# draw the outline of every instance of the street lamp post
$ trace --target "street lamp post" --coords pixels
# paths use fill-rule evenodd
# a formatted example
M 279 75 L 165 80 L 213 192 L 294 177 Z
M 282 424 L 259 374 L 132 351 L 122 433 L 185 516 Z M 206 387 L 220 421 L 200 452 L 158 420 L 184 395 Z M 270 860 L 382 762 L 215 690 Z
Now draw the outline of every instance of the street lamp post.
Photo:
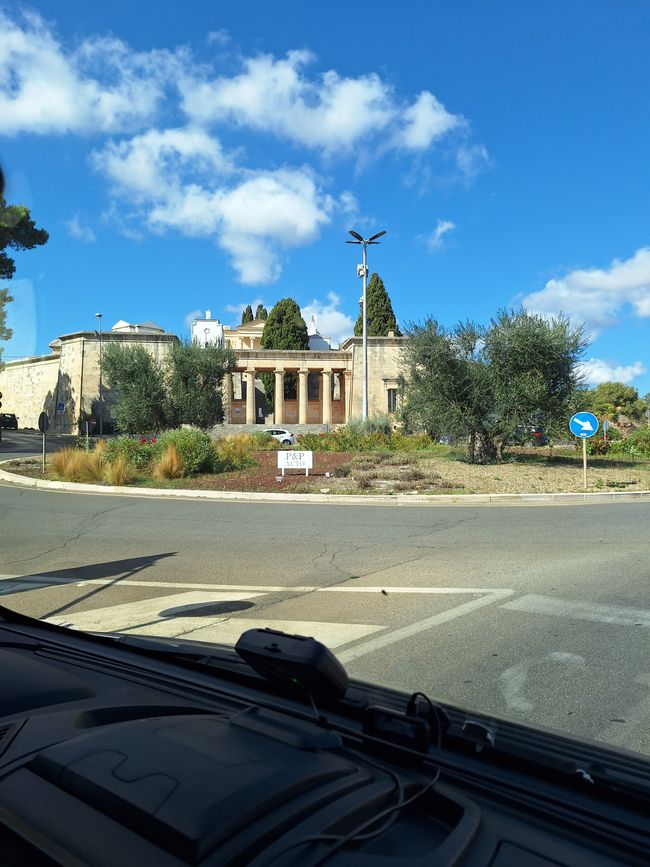
M 367 277 L 368 273 L 367 262 L 367 245 L 379 243 L 378 238 L 387 233 L 383 230 L 365 240 L 360 234 L 352 230 L 348 230 L 355 240 L 345 242 L 351 244 L 358 244 L 362 246 L 362 265 L 357 267 L 358 276 L 362 277 L 363 283 L 362 306 L 362 348 L 363 370 L 362 399 L 362 419 L 365 421 L 368 417 L 368 363 L 367 330 Z
M 103 437 L 103 395 L 102 372 L 102 313 L 96 313 L 95 315 L 99 323 L 99 435 Z

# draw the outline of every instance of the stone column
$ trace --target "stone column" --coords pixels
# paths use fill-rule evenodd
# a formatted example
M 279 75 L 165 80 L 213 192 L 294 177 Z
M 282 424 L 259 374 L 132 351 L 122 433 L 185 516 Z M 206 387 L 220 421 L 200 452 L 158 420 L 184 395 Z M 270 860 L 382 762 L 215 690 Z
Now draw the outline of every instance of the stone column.
M 224 423 L 232 423 L 232 411 L 231 413 L 233 394 L 233 377 L 232 373 L 226 373 L 224 377 L 223 392 L 223 403 Z
M 345 423 L 350 419 L 352 410 L 352 371 L 346 370 L 344 373 L 344 384 L 345 392 L 344 397 L 345 415 L 344 419 Z
M 298 372 L 299 379 L 298 390 L 298 411 L 299 417 L 298 422 L 301 426 L 307 423 L 308 391 L 308 375 L 309 371 L 306 369 L 300 369 Z
M 322 420 L 323 424 L 331 424 L 331 371 L 324 370 L 322 373 Z
M 253 425 L 256 423 L 255 412 L 255 370 L 245 370 L 246 390 L 246 425 Z
M 275 372 L 274 412 L 274 423 L 277 425 L 283 424 L 284 420 L 284 369 L 276 369 Z

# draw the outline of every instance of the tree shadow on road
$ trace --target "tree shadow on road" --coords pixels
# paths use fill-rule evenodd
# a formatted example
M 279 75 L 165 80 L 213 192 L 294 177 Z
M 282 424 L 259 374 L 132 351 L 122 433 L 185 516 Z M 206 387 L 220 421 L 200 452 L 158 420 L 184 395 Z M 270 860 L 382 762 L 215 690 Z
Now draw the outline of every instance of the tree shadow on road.
M 96 579 L 109 579 L 106 583 L 93 588 L 70 602 L 42 615 L 41 620 L 56 615 L 117 585 L 122 581 L 138 575 L 158 562 L 164 559 L 175 556 L 178 552 L 168 552 L 159 554 L 117 560 L 57 570 L 49 570 L 45 573 L 40 573 L 43 579 L 39 582 L 39 573 L 32 573 L 28 579 L 16 578 L 17 581 L 25 580 L 24 589 L 12 591 L 12 593 L 29 592 L 36 588 L 63 586 Z M 28 587 L 30 582 L 36 584 L 35 588 Z

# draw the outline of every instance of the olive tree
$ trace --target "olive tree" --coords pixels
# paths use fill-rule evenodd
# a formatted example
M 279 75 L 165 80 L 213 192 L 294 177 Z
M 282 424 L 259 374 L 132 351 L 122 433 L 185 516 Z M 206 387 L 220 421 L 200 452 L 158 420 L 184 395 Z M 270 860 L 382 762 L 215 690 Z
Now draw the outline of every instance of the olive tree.
M 553 428 L 565 423 L 571 413 L 576 389 L 581 383 L 579 363 L 587 344 L 582 327 L 573 327 L 563 315 L 549 320 L 529 312 L 501 310 L 486 327 L 470 322 L 460 323 L 448 330 L 431 318 L 408 328 L 402 383 L 404 397 L 402 414 L 407 428 L 425 430 L 434 436 L 445 434 L 467 437 L 467 459 L 472 462 L 483 463 L 501 459 L 504 447 L 518 427 L 540 424 Z

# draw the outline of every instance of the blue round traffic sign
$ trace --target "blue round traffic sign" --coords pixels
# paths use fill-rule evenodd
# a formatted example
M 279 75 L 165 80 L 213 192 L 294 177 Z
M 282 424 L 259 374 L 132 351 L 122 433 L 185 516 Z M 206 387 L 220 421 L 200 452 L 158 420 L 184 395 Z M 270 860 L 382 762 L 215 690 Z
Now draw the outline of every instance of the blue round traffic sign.
M 591 437 L 597 432 L 599 424 L 597 417 L 591 412 L 577 412 L 570 420 L 569 425 L 571 432 L 577 437 L 584 439 Z

